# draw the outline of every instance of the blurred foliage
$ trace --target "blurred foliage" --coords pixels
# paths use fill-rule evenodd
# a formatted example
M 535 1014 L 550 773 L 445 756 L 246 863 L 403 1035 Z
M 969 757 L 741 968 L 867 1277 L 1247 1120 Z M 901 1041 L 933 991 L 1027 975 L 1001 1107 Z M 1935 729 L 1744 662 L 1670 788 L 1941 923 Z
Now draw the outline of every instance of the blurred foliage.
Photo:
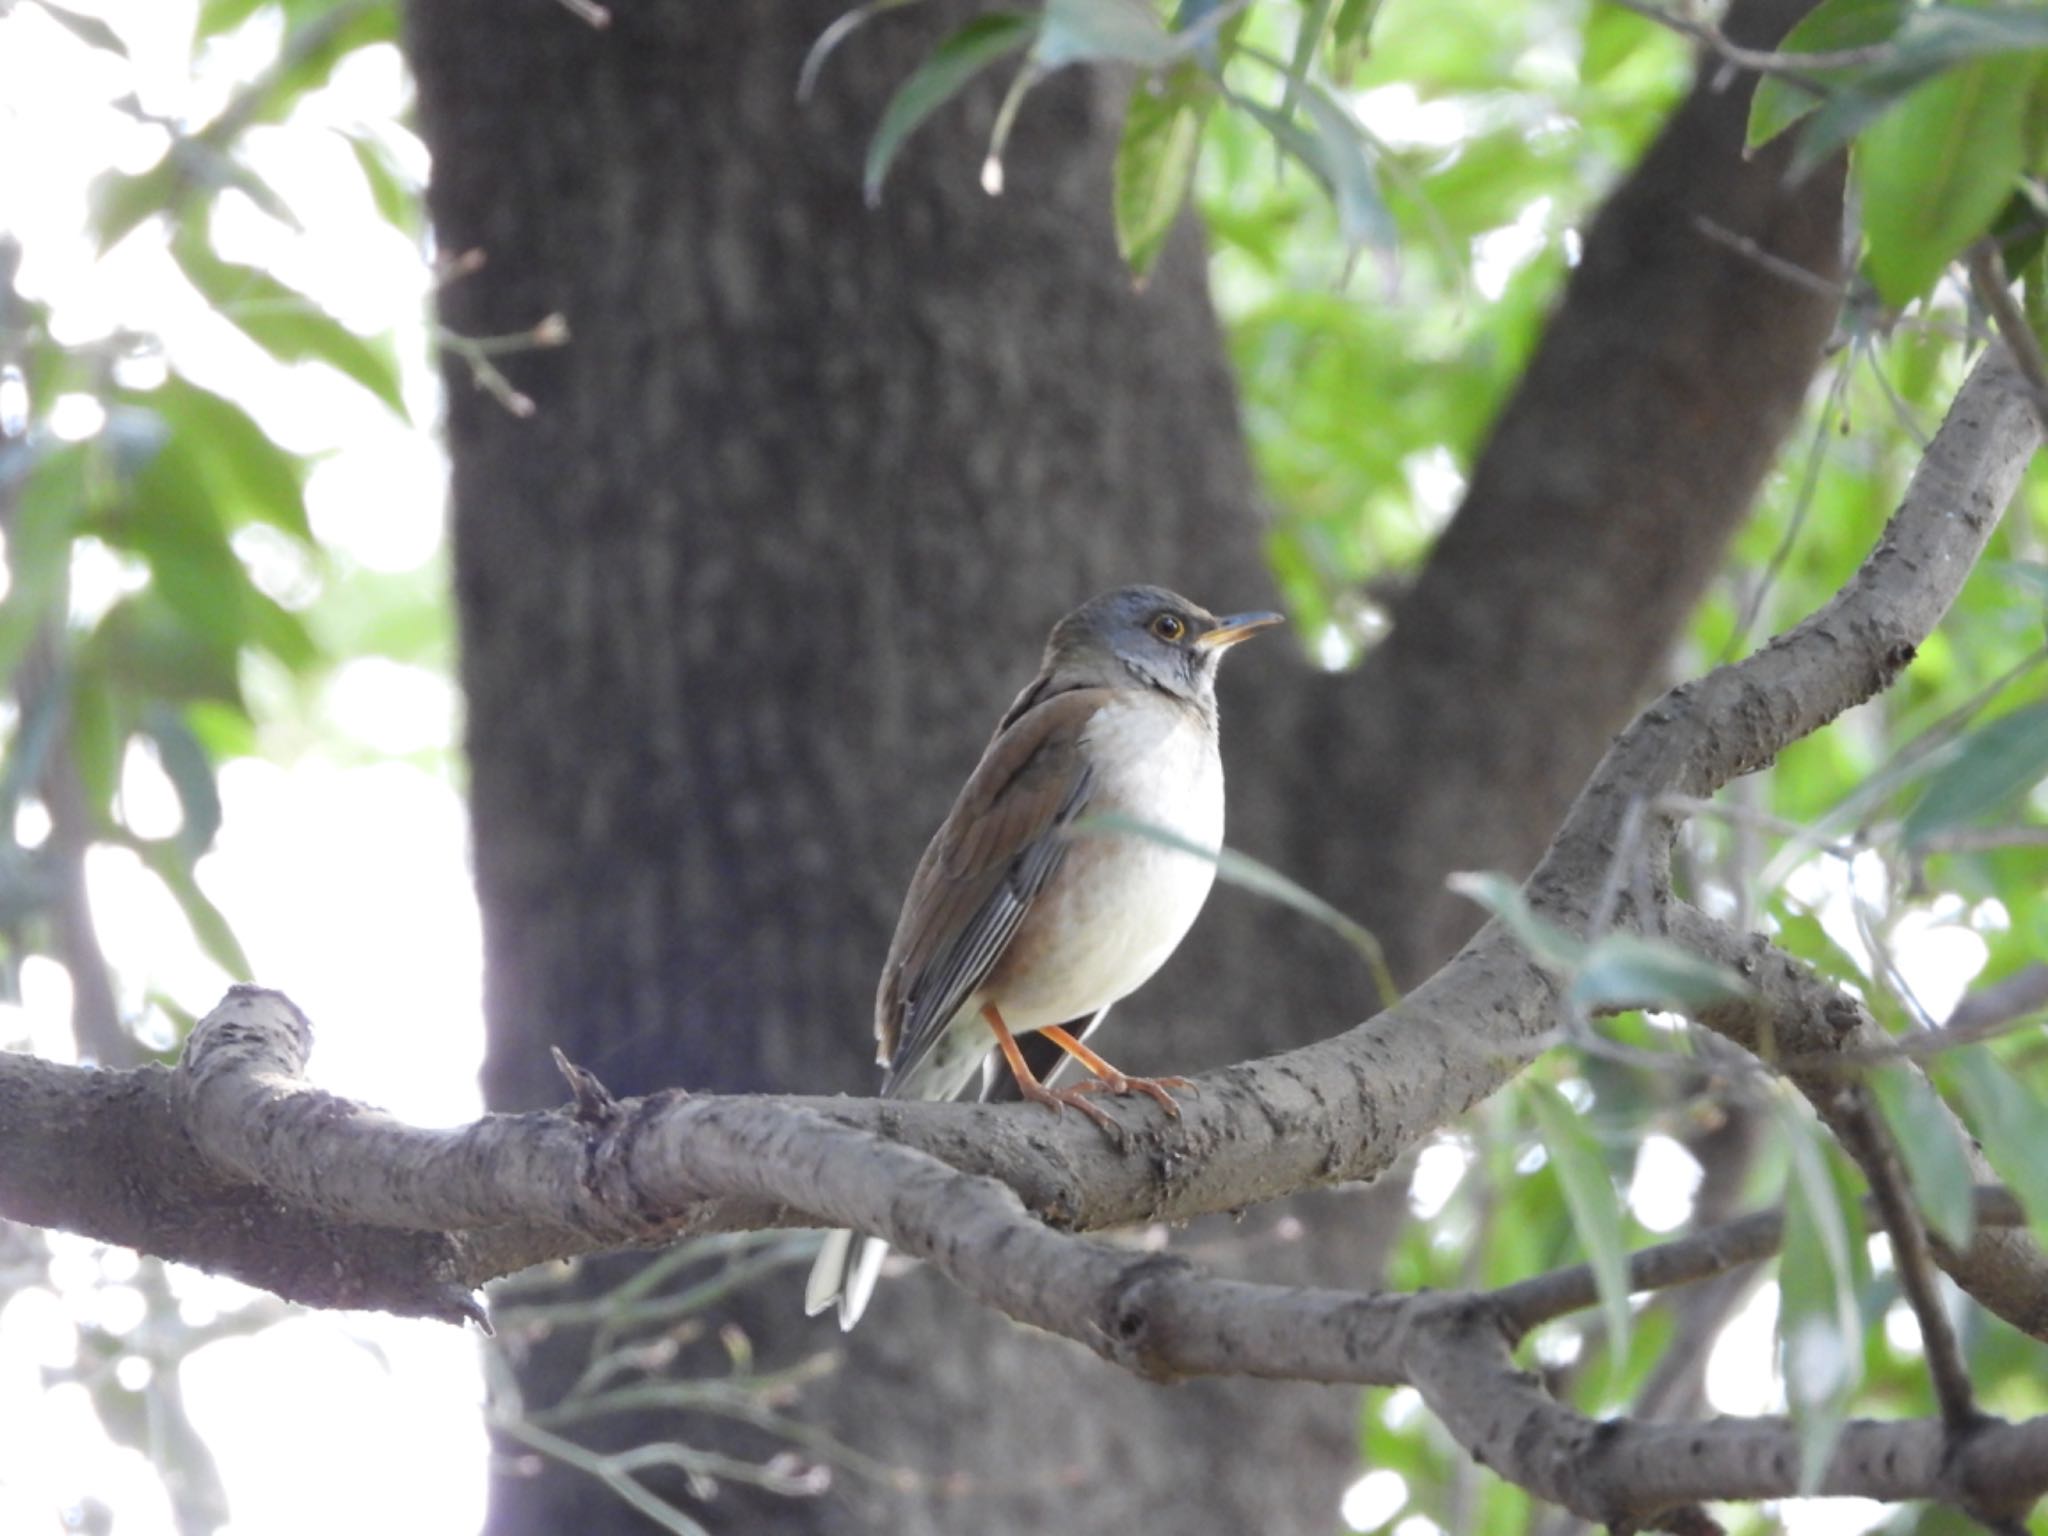
M 1689 84 L 1694 50 L 1726 45 L 1693 8 L 1657 20 L 1604 0 L 1053 1 L 971 20 L 902 84 L 867 148 L 869 196 L 922 132 L 948 132 L 947 99 L 989 67 L 1010 72 L 984 182 L 999 187 L 1006 132 L 1046 71 L 1101 60 L 1125 66 L 1132 89 L 1109 218 L 1141 285 L 1187 203 L 1199 210 L 1250 441 L 1272 509 L 1271 561 L 1319 662 L 1353 663 L 1453 509 L 1490 424 L 1528 357 L 1591 214 Z M 322 681 L 363 655 L 446 669 L 450 643 L 441 569 L 373 570 L 319 526 L 306 491 L 322 466 L 271 426 L 261 385 L 196 366 L 112 302 L 93 323 L 56 313 L 9 253 L 0 270 L 0 519 L 7 589 L 0 621 L 0 987 L 33 958 L 71 972 L 78 1051 L 110 1061 L 167 1048 L 206 998 L 106 976 L 77 891 L 94 850 L 125 849 L 162 883 L 221 972 L 248 970 L 234 933 L 205 893 L 205 858 L 223 821 L 219 771 L 239 754 L 351 751 L 322 719 Z M 1530 1355 L 1587 1412 L 1621 1413 L 1683 1361 L 1715 1354 L 1709 1394 L 1738 1411 L 1794 1402 L 1817 1443 L 1848 1413 L 1927 1414 L 1933 1400 L 1883 1243 L 1865 1241 L 1848 1165 L 1778 1083 L 1661 1012 L 1600 1013 L 1626 1000 L 1676 1009 L 1734 983 L 1653 945 L 1559 942 L 1528 922 L 1511 884 L 1467 886 L 1573 983 L 1559 1048 L 1430 1150 L 1388 1282 L 1402 1288 L 1498 1285 L 1586 1259 L 1602 1278 L 1603 1307 L 1541 1330 Z M 1985 324 L 1977 305 L 2004 280 L 2041 317 L 2048 12 L 2037 6 L 1824 0 L 1794 36 L 1757 102 L 1752 137 L 1796 134 L 1803 157 L 1849 144 L 1867 245 L 1809 414 L 1691 627 L 1675 676 L 1736 656 L 1822 603 L 1873 545 Z M 1693 816 L 1680 859 L 1685 895 L 1759 928 L 1861 997 L 1900 1034 L 1939 1024 L 1965 983 L 1996 983 L 2048 958 L 2048 478 L 2038 468 L 1948 620 L 1896 686 Z M 322 189 L 280 175 L 265 134 L 337 136 L 372 217 L 420 243 L 419 179 L 390 123 L 308 124 L 336 74 L 396 35 L 389 4 L 200 0 L 186 46 L 197 106 L 163 111 L 140 85 L 109 96 L 155 147 L 108 165 L 94 188 L 80 262 L 110 273 L 140 250 L 207 314 L 274 366 L 328 371 L 384 411 L 405 414 L 422 361 L 407 337 L 373 334 L 235 234 L 252 224 L 299 237 Z M 586 1403 L 518 1405 L 495 1374 L 492 1418 L 546 1456 L 583 1455 L 565 1426 L 679 1390 L 766 1425 L 797 1384 L 723 1340 L 725 1387 L 661 1369 L 695 1337 L 697 1297 L 786 1254 L 769 1242 L 682 1259 L 608 1319 L 521 1297 L 507 1310 L 511 1347 L 566 1326 L 594 1328 Z M 1880 1090 L 1921 1200 L 1953 1231 L 1960 1143 L 1935 1110 L 1939 1091 L 2044 1226 L 2048 1199 L 2030 1134 L 2048 1090 L 2038 1016 L 2022 1016 L 1919 1076 L 1889 1068 Z M 1383 1481 L 1371 1523 L 1410 1535 L 1554 1531 L 1554 1516 L 1467 1461 L 1408 1390 L 1367 1394 L 1360 1455 Z M 223 1501 L 202 1447 L 179 1428 L 174 1343 L 152 1326 L 82 1340 L 67 1379 L 87 1383 L 116 1442 L 154 1447 L 187 1530 L 213 1529 Z M 1627 1303 L 1616 1279 L 1623 1256 L 1678 1224 L 1784 1202 L 1794 1214 L 1787 1256 L 1702 1319 L 1677 1296 Z M 1960 1328 L 1983 1406 L 2012 1416 L 2048 1411 L 2048 1351 L 1968 1307 Z M 0 26 L 102 74 L 133 69 L 127 27 L 54 0 L 15 0 Z M 437 337 L 510 410 L 526 404 L 492 358 L 563 336 L 550 320 L 515 338 Z M 835 1441 L 794 1462 L 667 1464 L 687 1477 L 751 1476 L 802 1486 L 826 1462 L 885 1477 Z M 804 73 L 816 74 L 906 0 L 877 0 L 825 34 Z M 176 819 L 139 826 L 135 781 L 158 774 Z M 585 1454 L 586 1471 L 630 1499 L 638 1468 Z M 11 1252 L 0 1278 L 12 1291 L 48 1283 L 40 1260 Z M 1752 1322 L 1776 1310 L 1786 1335 L 1781 1375 Z M 1681 1169 L 1721 1157 L 1696 1203 Z M 1944 1528 L 1941 1512 L 1903 1511 L 1896 1528 Z M 1771 1512 L 1734 1509 L 1734 1529 L 1763 1530 Z

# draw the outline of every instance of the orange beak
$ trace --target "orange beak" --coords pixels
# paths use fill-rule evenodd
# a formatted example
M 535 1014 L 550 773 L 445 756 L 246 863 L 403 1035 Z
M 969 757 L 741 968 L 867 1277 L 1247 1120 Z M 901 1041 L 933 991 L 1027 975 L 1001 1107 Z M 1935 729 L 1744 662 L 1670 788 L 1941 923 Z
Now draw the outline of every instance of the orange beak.
M 1222 650 L 1234 645 L 1258 632 L 1285 622 L 1283 614 L 1267 611 L 1256 611 L 1226 616 L 1220 619 L 1216 627 L 1198 637 L 1195 643 L 1201 650 Z

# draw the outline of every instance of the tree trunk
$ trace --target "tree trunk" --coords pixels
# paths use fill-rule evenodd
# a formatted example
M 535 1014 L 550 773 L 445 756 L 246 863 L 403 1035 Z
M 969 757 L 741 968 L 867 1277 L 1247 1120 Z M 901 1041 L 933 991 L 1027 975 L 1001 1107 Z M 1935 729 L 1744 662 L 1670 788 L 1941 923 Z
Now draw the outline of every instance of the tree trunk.
M 1268 601 L 1249 476 L 1195 242 L 1182 239 L 1143 294 L 1132 293 L 1108 233 L 1113 98 L 1077 73 L 1033 93 L 1007 157 L 1010 191 L 991 201 L 977 187 L 991 100 L 948 111 L 907 148 L 876 211 L 860 204 L 860 155 L 885 101 L 938 35 L 923 9 L 874 21 L 834 56 L 811 103 L 792 94 L 803 52 L 840 4 L 615 6 L 609 31 L 587 30 L 563 8 L 438 0 L 408 17 L 441 248 L 485 250 L 489 264 L 444 293 L 444 321 L 464 335 L 513 333 L 559 310 L 575 342 L 506 363 L 539 412 L 518 420 L 451 370 L 450 434 L 477 873 L 487 932 L 488 1097 L 505 1109 L 560 1101 L 550 1043 L 620 1090 L 871 1089 L 873 981 L 913 862 L 1060 613 L 1106 586 L 1151 579 L 1229 608 Z M 886 1282 L 835 1373 L 805 1389 L 800 1412 L 919 1478 L 902 1488 L 843 1474 L 823 1499 L 792 1502 L 731 1485 L 694 1511 L 713 1531 L 1329 1530 L 1356 1450 L 1354 1393 L 1218 1381 L 1164 1391 L 967 1305 L 929 1273 Z M 1385 725 L 1389 678 L 1319 679 L 1271 639 L 1233 660 L 1222 689 L 1233 842 L 1306 873 L 1372 916 L 1431 911 L 1446 867 L 1524 865 L 1644 678 L 1605 678 L 1548 745 L 1557 763 L 1528 787 L 1500 760 L 1459 768 L 1456 793 L 1497 795 L 1479 836 L 1386 852 L 1377 832 L 1410 808 L 1358 800 L 1358 785 L 1418 796 L 1415 815 L 1451 815 L 1408 754 L 1354 761 L 1361 733 L 1326 719 L 1333 703 Z M 1111 1020 L 1115 1055 L 1138 1069 L 1192 1071 L 1332 1032 L 1373 1008 L 1365 971 L 1331 936 L 1225 889 L 1167 971 Z M 1347 1198 L 1324 1196 L 1298 1242 L 1271 1212 L 1199 1235 L 1205 1255 L 1267 1278 L 1372 1276 L 1389 1222 L 1312 1218 Z M 581 1475 L 549 1465 L 495 1482 L 490 1527 L 498 1536 L 647 1527 Z M 1714 521 L 1670 556 L 1685 578 L 1657 601 L 1579 605 L 1599 645 L 1639 654 L 1662 649 L 1751 487 L 1712 492 Z M 767 1365 L 840 1343 L 828 1320 L 800 1317 L 794 1276 L 738 1298 L 731 1313 Z M 583 1362 L 567 1338 L 523 1362 L 526 1402 L 550 1403 Z M 1454 939 L 1461 915 L 1402 930 L 1397 953 L 1411 978 Z M 719 1423 L 666 1418 L 643 1433 L 695 1444 L 732 1444 Z M 718 1373 L 723 1351 L 699 1342 L 673 1369 Z M 1809 356 L 1762 391 L 1774 400 L 1804 384 Z M 1532 646 L 1524 687 L 1545 686 L 1543 656 Z M 1501 572 L 1472 571 L 1475 604 Z

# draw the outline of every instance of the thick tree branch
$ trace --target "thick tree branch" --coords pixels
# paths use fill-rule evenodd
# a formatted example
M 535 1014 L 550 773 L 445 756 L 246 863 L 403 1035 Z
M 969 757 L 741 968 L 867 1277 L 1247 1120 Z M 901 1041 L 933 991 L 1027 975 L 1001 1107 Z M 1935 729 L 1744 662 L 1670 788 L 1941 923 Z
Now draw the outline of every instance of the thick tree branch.
M 925 1154 L 781 1100 L 705 1100 L 670 1095 L 610 1106 L 598 1125 L 568 1117 L 502 1117 L 445 1137 L 443 1154 L 517 1128 L 527 1155 L 479 1178 L 448 1172 L 482 1211 L 575 1230 L 591 1247 L 616 1243 L 616 1233 L 657 1231 L 710 1196 L 804 1208 L 875 1231 L 940 1266 L 971 1293 L 1146 1375 L 1238 1374 L 1379 1384 L 1411 1382 L 1478 1459 L 1587 1519 L 1638 1525 L 1705 1497 L 1780 1497 L 1798 1490 L 1797 1438 L 1788 1423 L 1759 1421 L 1690 1428 L 1592 1422 L 1553 1401 L 1512 1359 L 1512 1345 L 1534 1321 L 1594 1302 L 1597 1291 L 1585 1271 L 1567 1271 L 1491 1295 L 1370 1296 L 1211 1279 L 1184 1262 L 1062 1236 L 1031 1216 L 1008 1186 L 948 1167 Z M 378 1183 L 353 1167 L 320 1177 L 316 1149 L 338 1125 L 381 1139 L 375 1115 L 297 1082 L 311 1036 L 303 1016 L 278 994 L 238 987 L 197 1029 L 165 1099 L 181 1111 L 200 1160 L 243 1175 L 301 1165 L 295 1180 L 313 1204 L 380 1216 L 404 1211 L 403 1178 Z M 1941 1497 L 1973 1508 L 2018 1509 L 2047 1487 L 2048 1422 L 2011 1426 L 1986 1422 L 1943 1454 L 1937 1425 L 1854 1426 L 1825 1476 L 1824 1487 L 1876 1497 Z M 1781 1224 L 1769 1216 L 1747 1219 L 1637 1255 L 1633 1278 L 1646 1288 L 1684 1283 L 1769 1254 Z M 1984 1193 L 1986 1219 L 2017 1219 L 2021 1213 L 2002 1191 Z

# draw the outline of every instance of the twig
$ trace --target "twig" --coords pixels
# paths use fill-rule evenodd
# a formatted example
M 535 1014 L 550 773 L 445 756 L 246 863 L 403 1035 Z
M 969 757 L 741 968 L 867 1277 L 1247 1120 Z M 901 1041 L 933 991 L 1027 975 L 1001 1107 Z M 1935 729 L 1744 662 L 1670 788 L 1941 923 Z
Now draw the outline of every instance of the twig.
M 1956 828 L 1929 836 L 1917 845 L 1918 851 L 1924 853 L 1962 853 L 1992 851 L 2009 847 L 2048 846 L 2048 825 L 2015 825 L 2000 827 L 1974 828 Z
M 1865 1173 L 1879 1217 L 1890 1238 L 1895 1271 L 1920 1328 L 1924 1356 L 1944 1423 L 1952 1436 L 1959 1436 L 1978 1421 L 1969 1374 L 1951 1321 L 1940 1299 L 1936 1267 L 1923 1218 L 1911 1195 L 1897 1144 L 1876 1110 L 1868 1086 L 1859 1083 L 1843 1092 L 1848 1104 L 1834 1128 Z
M 1857 842 L 1812 842 L 1813 829 L 1806 824 L 1750 806 L 1677 794 L 1667 794 L 1657 798 L 1657 809 L 1685 816 L 1707 816 L 1735 825 L 1769 832 L 1803 841 L 1814 851 L 1846 862 L 1853 861 L 1862 850 Z
M 1974 295 L 1989 315 L 2001 340 L 2010 350 L 2028 386 L 2029 396 L 2044 430 L 2048 432 L 2048 367 L 2037 338 L 2010 290 L 2010 282 L 1997 241 L 1987 237 L 1973 244 L 1966 259 Z
M 1729 662 L 1750 648 L 1752 630 L 1778 578 L 1792 554 L 1816 498 L 1819 478 L 1827 456 L 1825 452 L 1835 415 L 1840 411 L 1851 373 L 1848 360 L 1837 362 L 1835 374 L 1815 421 L 1813 438 L 1803 467 L 1798 493 L 1783 533 L 1753 590 L 1748 594 L 1722 654 L 1722 662 Z
M 1772 50 L 1753 50 L 1734 43 L 1714 25 L 1684 17 L 1643 0 L 1611 0 L 1619 6 L 1705 46 L 1730 64 L 1760 74 L 1778 77 L 1823 95 L 1827 87 L 1815 77 L 1820 72 L 1859 67 L 1887 60 L 1897 52 L 1896 44 L 1889 41 L 1847 49 L 1802 53 L 1785 53 Z
M 1667 1290 L 1708 1279 L 1777 1255 L 1783 1240 L 1783 1212 L 1770 1210 L 1738 1218 L 1636 1252 L 1629 1257 L 1628 1276 L 1631 1293 Z M 1517 1282 L 1491 1292 L 1487 1299 L 1497 1308 L 1510 1341 L 1519 1341 L 1540 1324 L 1600 1304 L 1598 1284 L 1590 1265 L 1578 1265 Z M 2025 1225 L 2026 1215 L 2016 1198 L 2004 1187 L 1985 1185 L 1974 1190 L 1978 1224 L 1992 1229 Z M 1874 1196 L 1866 1202 L 1866 1213 L 1881 1217 L 1883 1209 Z
M 1702 235 L 1755 263 L 1763 270 L 1801 289 L 1838 302 L 1847 291 L 1847 285 L 1823 276 L 1767 250 L 1751 237 L 1731 229 L 1706 215 L 1694 215 L 1693 225 Z
M 2048 965 L 2036 964 L 1965 997 L 1942 1025 L 1887 1039 L 1883 1045 L 1859 1046 L 1778 1058 L 1778 1066 L 1789 1070 L 1843 1073 L 1894 1062 L 1927 1060 L 1947 1052 L 2000 1037 L 2032 1022 L 2032 1016 L 2048 1008 Z

